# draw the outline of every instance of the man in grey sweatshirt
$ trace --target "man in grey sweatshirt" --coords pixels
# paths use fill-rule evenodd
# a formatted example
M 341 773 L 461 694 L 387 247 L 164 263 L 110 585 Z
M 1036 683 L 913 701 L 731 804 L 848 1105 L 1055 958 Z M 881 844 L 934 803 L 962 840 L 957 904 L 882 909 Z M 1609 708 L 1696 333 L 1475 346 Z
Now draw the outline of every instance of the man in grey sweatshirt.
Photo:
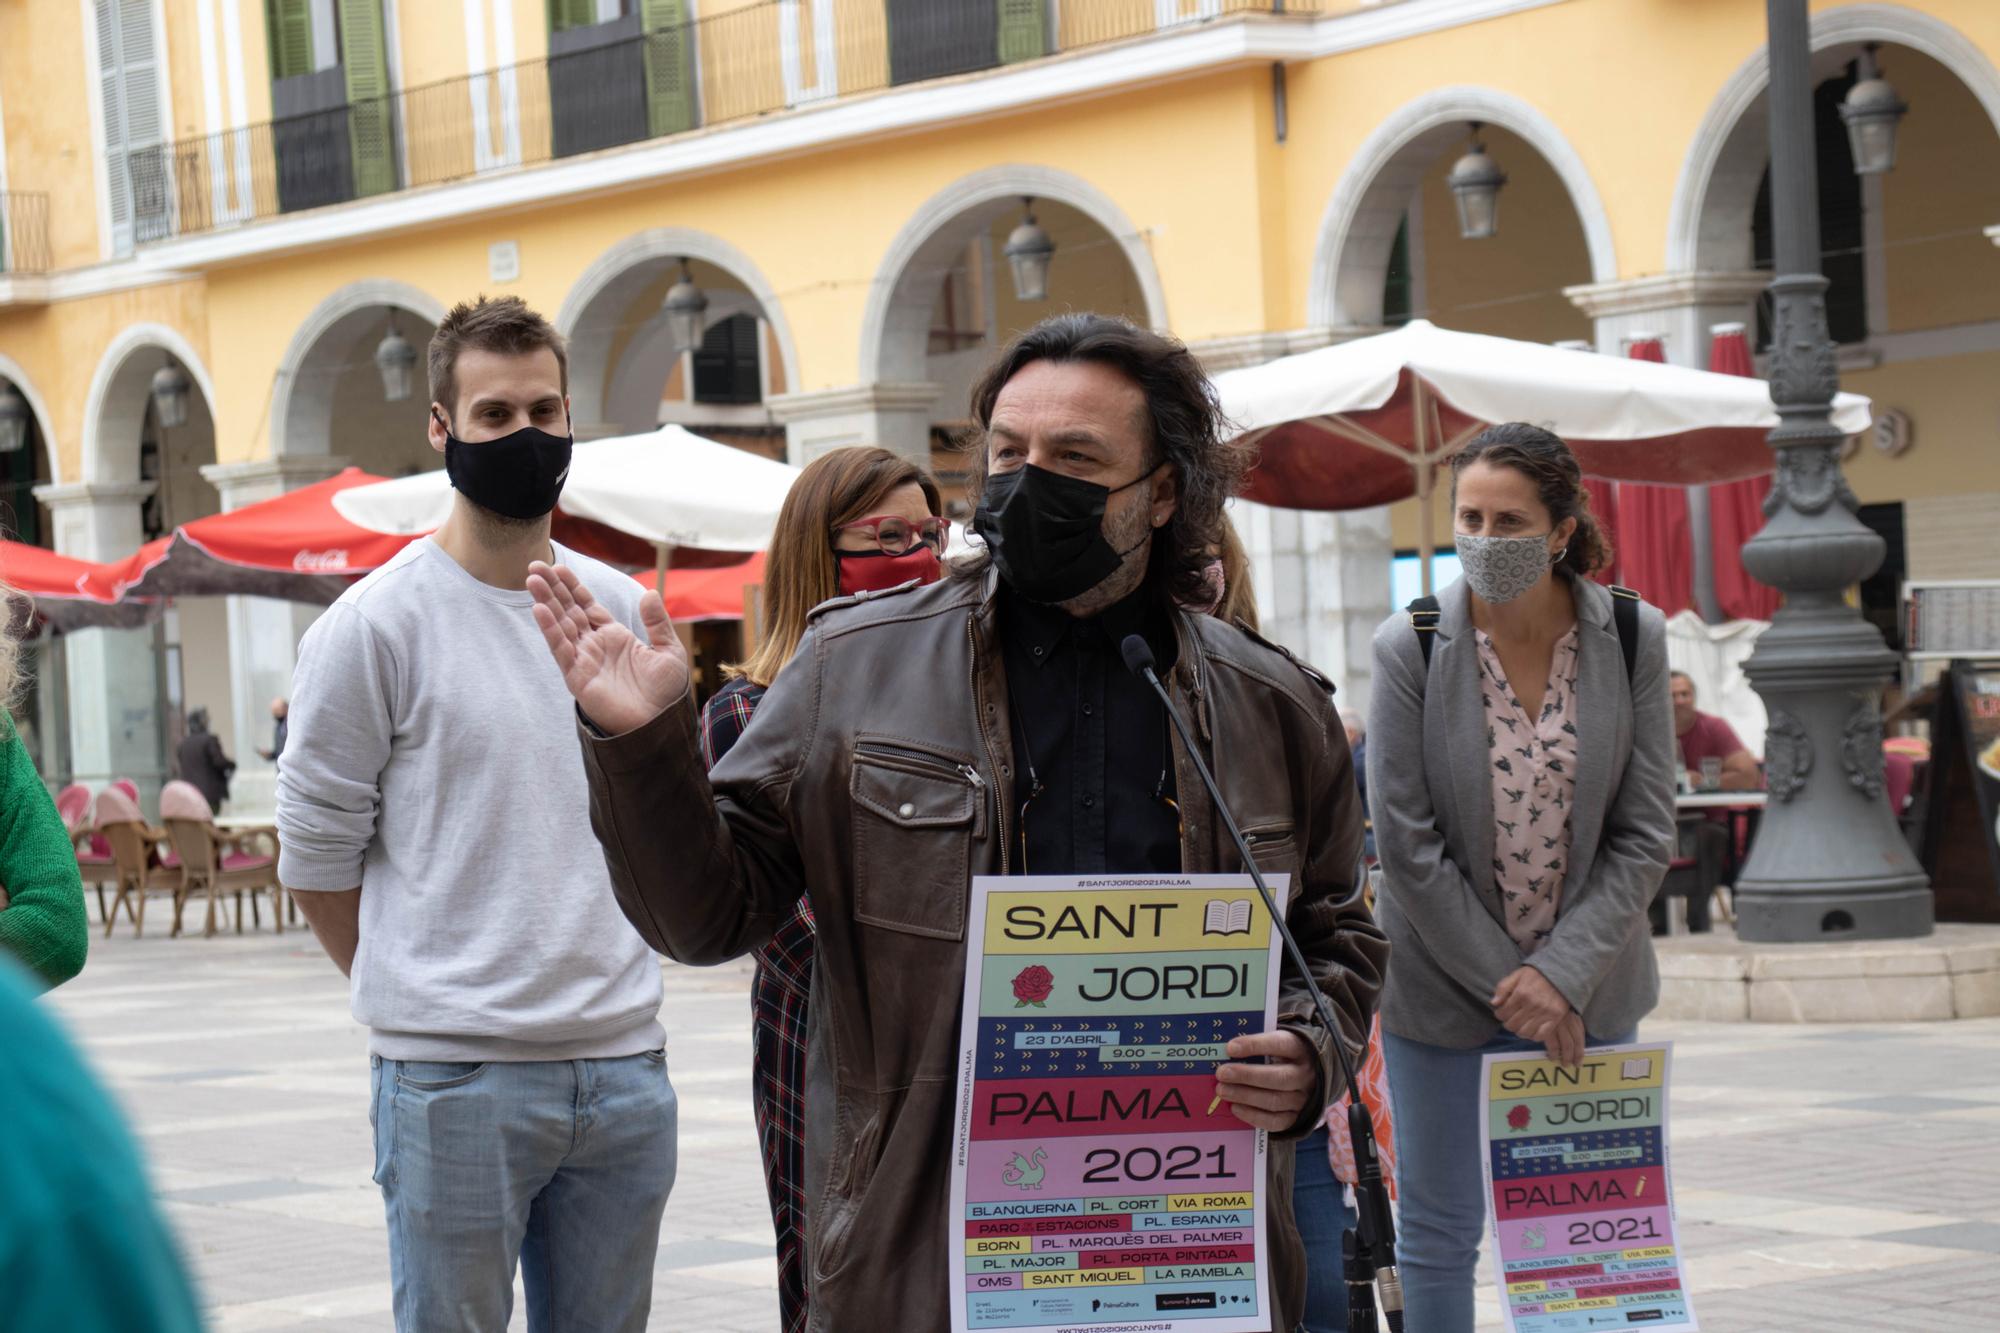
M 278 803 L 282 874 L 329 955 L 352 979 L 353 1015 L 370 1028 L 376 1177 L 387 1206 L 396 1323 L 404 1333 L 504 1329 L 511 1314 L 513 1271 L 522 1266 L 529 1329 L 643 1330 L 647 1319 L 660 1222 L 676 1169 L 676 1100 L 666 1072 L 658 961 L 619 911 L 591 825 L 571 698 L 533 620 L 525 573 L 531 560 L 559 560 L 578 570 L 597 598 L 639 631 L 640 590 L 629 577 L 550 542 L 550 517 L 570 461 L 565 349 L 555 329 L 516 298 L 484 299 L 449 313 L 430 344 L 431 444 L 444 453 L 455 494 L 448 522 L 347 591 L 301 642 Z

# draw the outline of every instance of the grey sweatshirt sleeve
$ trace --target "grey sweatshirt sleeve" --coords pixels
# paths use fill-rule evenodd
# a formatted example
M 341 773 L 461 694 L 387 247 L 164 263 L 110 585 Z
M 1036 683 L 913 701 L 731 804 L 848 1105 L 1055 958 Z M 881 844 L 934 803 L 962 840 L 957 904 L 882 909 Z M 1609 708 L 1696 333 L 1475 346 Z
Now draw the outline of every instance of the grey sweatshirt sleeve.
M 278 780 L 277 821 L 281 846 L 280 879 L 290 889 L 340 891 L 361 885 L 364 854 L 375 835 L 382 771 L 388 762 L 394 730 L 396 663 L 388 645 L 362 612 L 344 601 L 331 607 L 302 639 L 292 690 L 287 745 Z
M 1637 930 L 1645 929 L 1647 908 L 1657 891 L 1673 855 L 1676 828 L 1674 799 L 1677 758 L 1667 674 L 1664 622 L 1657 608 L 1642 606 L 1641 639 L 1631 686 L 1633 725 L 1630 756 L 1605 817 L 1604 830 L 1583 891 L 1561 912 L 1551 937 L 1529 960 L 1579 1012 L 1586 1008 L 1603 978 Z

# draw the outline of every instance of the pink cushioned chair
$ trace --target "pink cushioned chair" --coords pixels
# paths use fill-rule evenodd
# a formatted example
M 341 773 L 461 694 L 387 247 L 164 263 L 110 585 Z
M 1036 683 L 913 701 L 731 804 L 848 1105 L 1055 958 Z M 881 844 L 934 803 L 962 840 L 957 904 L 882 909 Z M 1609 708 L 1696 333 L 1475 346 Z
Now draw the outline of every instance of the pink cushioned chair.
M 116 867 L 108 843 L 92 826 L 92 796 L 88 788 L 81 784 L 70 784 L 56 795 L 57 810 L 71 838 L 82 882 L 86 887 L 95 889 L 102 919 L 108 919 L 106 890 L 115 886 L 117 879 Z
M 208 903 L 205 937 L 215 934 L 218 896 L 234 894 L 236 906 L 236 930 L 240 935 L 244 893 L 249 893 L 254 925 L 261 925 L 257 894 L 266 889 L 272 891 L 278 932 L 283 933 L 282 893 L 277 883 L 275 845 L 265 854 L 246 852 L 238 842 L 255 839 L 275 842 L 268 830 L 256 830 L 235 839 L 215 828 L 211 807 L 198 789 L 183 781 L 168 782 L 161 795 L 161 813 L 185 877 L 181 905 L 197 894 L 206 893 Z
M 174 933 L 178 933 L 183 876 L 180 869 L 157 865 L 153 852 L 166 836 L 144 823 L 136 802 L 115 784 L 99 794 L 95 803 L 96 826 L 109 845 L 116 869 L 116 894 L 105 920 L 105 935 L 110 936 L 119 906 L 123 903 L 134 923 L 136 935 L 142 933 L 146 896 L 163 893 L 174 897 L 176 908 Z

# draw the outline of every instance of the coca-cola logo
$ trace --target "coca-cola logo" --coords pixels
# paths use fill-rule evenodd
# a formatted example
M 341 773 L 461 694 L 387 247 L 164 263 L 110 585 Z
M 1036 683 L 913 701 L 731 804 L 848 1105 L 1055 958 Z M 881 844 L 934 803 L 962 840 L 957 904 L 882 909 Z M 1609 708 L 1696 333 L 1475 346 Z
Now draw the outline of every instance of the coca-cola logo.
M 300 551 L 294 556 L 293 566 L 295 571 L 305 573 L 344 572 L 349 566 L 348 550 L 342 549 L 331 549 L 322 551 Z

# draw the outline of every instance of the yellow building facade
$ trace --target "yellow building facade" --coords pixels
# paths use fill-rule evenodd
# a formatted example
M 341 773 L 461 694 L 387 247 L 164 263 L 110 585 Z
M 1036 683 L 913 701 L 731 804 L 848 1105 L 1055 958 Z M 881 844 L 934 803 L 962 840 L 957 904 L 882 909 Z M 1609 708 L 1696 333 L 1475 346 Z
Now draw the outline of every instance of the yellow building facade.
M 31 446 L 2 460 L 15 536 L 93 559 L 117 558 L 171 525 L 320 478 L 348 462 L 387 476 L 439 465 L 423 438 L 425 393 L 389 402 L 373 355 L 392 326 L 418 347 L 450 304 L 480 292 L 516 291 L 553 317 L 571 341 L 572 417 L 582 439 L 675 422 L 802 461 L 839 444 L 877 442 L 954 470 L 937 445 L 963 418 L 970 379 L 1007 334 L 1058 308 L 1107 309 L 1177 334 L 1221 370 L 1423 316 L 1445 326 L 1619 351 L 1630 336 L 1661 335 L 1671 360 L 1704 365 L 1712 325 L 1756 321 L 1766 145 L 1763 4 L 1753 0 L 367 0 L 41 0 L 0 8 L 0 372 L 32 409 Z M 1829 114 L 1867 45 L 1908 105 L 1893 173 L 1836 183 L 1822 124 L 1822 208 L 1846 386 L 1908 416 L 1911 446 L 1893 455 L 1865 442 L 1847 464 L 1856 492 L 1912 528 L 1974 532 L 2000 516 L 2000 6 L 1977 0 L 1813 3 L 1814 67 Z M 268 803 L 271 771 L 253 758 L 309 610 L 252 599 L 188 599 L 160 631 L 86 631 L 45 652 L 32 724 L 47 777 L 158 779 L 177 708 L 206 704 L 244 767 L 240 804 Z M 1416 504 L 1338 516 L 1244 509 L 1269 625 L 1365 700 L 1368 632 L 1391 607 L 1389 561 L 1417 540 Z M 1445 177 L 1474 124 L 1506 176 L 1496 237 L 1463 240 Z M 1003 247 L 1028 208 L 1056 242 L 1046 301 L 1018 300 Z M 710 299 L 702 347 L 677 349 L 661 301 L 683 266 Z M 161 432 L 148 386 L 170 364 L 192 383 L 188 424 Z M 1987 575 L 1964 542 L 1929 542 L 1911 576 Z

